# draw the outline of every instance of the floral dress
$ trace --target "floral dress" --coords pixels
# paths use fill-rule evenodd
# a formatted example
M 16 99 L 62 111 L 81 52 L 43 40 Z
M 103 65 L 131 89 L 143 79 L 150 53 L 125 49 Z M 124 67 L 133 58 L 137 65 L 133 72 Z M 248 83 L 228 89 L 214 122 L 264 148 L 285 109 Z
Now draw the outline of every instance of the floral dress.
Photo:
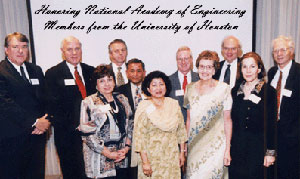
M 81 109 L 80 130 L 86 134 L 83 137 L 83 149 L 86 174 L 88 178 L 100 178 L 116 176 L 116 168 L 128 168 L 128 159 L 127 157 L 119 163 L 117 163 L 101 154 L 105 146 L 111 151 L 116 151 L 125 147 L 125 142 L 127 138 L 131 140 L 132 138 L 133 123 L 132 114 L 127 98 L 121 94 L 113 94 L 114 101 L 112 103 L 108 103 L 103 95 L 98 92 L 86 98 L 82 102 Z

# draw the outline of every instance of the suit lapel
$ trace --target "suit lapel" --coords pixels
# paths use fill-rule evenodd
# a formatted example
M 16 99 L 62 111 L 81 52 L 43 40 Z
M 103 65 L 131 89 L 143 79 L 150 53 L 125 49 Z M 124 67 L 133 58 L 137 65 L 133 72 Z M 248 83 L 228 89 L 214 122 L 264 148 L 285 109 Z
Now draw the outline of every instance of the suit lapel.
M 175 76 L 176 77 L 174 83 L 174 90 L 180 90 L 181 88 L 181 86 L 178 75 L 178 71 L 176 71 Z
M 126 88 L 128 97 L 129 103 L 132 109 L 133 112 L 134 110 L 134 101 L 131 89 L 131 83 L 129 82 L 126 84 Z

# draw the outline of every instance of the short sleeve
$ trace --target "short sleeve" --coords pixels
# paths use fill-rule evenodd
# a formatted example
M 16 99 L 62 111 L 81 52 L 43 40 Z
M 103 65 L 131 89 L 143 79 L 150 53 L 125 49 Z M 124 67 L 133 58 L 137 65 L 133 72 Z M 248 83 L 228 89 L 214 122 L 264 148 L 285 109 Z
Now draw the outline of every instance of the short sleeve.
M 188 85 L 186 88 L 186 92 L 184 96 L 184 100 L 183 107 L 187 109 L 190 109 L 190 103 L 189 98 L 191 89 L 190 86 L 192 85 Z
M 231 110 L 232 106 L 233 99 L 232 101 L 232 99 L 230 86 L 227 86 L 226 90 L 225 91 L 224 107 L 224 110 Z

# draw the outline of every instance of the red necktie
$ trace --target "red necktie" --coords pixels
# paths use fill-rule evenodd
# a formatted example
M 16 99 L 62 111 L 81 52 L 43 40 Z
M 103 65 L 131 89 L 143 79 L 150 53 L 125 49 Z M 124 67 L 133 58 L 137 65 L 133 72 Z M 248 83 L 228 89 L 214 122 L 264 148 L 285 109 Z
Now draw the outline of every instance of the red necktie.
M 184 91 L 185 92 L 188 81 L 187 83 L 187 76 L 185 74 L 183 83 L 182 88 Z
M 77 66 L 75 66 L 75 72 L 74 70 L 75 80 L 81 94 L 83 99 L 85 99 L 86 95 L 86 90 L 81 78 L 77 69 Z
M 277 93 L 277 120 L 279 120 L 279 116 L 280 102 L 281 88 L 282 74 L 281 70 L 280 72 L 280 75 L 278 80 L 276 89 Z

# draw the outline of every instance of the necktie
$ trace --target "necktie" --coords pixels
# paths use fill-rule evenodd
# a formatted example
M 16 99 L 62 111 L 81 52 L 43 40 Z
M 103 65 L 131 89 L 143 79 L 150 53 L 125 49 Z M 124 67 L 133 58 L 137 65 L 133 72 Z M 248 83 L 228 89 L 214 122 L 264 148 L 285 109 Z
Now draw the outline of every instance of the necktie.
M 121 72 L 122 67 L 118 67 L 117 78 L 117 86 L 121 86 L 121 85 L 125 84 L 125 82 Z
M 23 79 L 24 80 L 27 82 L 29 82 L 27 78 L 26 77 L 24 69 L 22 65 L 20 66 L 21 76 Z
M 135 104 L 133 105 L 135 105 L 135 109 L 136 109 L 140 101 L 142 100 L 140 88 L 138 87 L 137 86 L 134 100 Z
M 228 64 L 228 65 L 225 72 L 224 77 L 224 82 L 228 84 L 229 86 L 230 84 L 230 64 Z
M 280 102 L 281 88 L 282 75 L 282 71 L 280 71 L 280 75 L 278 80 L 276 89 L 277 93 L 277 120 L 279 120 L 279 116 Z
M 183 83 L 182 88 L 184 91 L 185 92 L 186 91 L 186 87 L 188 82 L 187 81 L 187 76 L 185 74 Z
M 75 72 L 74 70 L 75 80 L 81 94 L 83 100 L 84 98 L 85 100 L 86 94 L 86 90 L 84 85 L 82 81 L 82 78 L 81 78 L 77 69 L 77 66 L 75 66 Z

